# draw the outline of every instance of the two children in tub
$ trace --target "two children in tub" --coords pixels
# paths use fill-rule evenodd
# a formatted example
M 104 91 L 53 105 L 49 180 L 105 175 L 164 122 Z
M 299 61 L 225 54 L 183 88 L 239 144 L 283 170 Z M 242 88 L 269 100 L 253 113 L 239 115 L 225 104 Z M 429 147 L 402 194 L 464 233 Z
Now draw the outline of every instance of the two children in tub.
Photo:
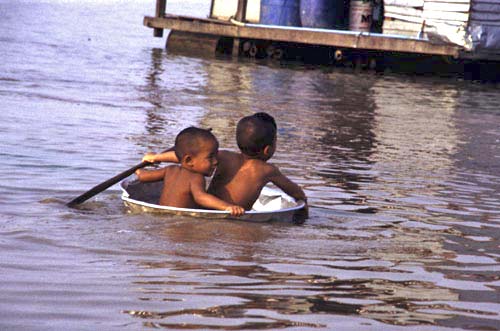
M 257 113 L 243 118 L 237 123 L 236 138 L 240 153 L 223 150 L 218 151 L 218 142 L 214 135 L 208 130 L 191 127 L 180 132 L 175 141 L 174 151 L 170 151 L 160 154 L 147 154 L 142 160 L 150 162 L 169 162 L 180 163 L 180 165 L 173 165 L 156 170 L 137 170 L 136 174 L 139 180 L 144 182 L 162 180 L 169 185 L 164 185 L 159 204 L 185 208 L 197 208 L 202 207 L 213 209 L 230 211 L 232 216 L 241 216 L 245 210 L 250 210 L 257 199 L 261 190 L 268 182 L 272 182 L 286 193 L 297 200 L 307 200 L 303 190 L 280 172 L 278 168 L 266 162 L 273 156 L 276 148 L 276 140 L 277 128 L 273 117 L 265 113 Z M 211 176 L 215 172 L 207 192 L 205 188 L 205 176 Z

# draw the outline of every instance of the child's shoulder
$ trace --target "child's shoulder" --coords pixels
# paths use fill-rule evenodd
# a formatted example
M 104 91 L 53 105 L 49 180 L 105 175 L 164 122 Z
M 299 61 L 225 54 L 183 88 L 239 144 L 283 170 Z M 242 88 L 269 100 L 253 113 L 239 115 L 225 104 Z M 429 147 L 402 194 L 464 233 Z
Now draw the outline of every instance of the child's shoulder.
M 177 164 L 170 164 L 172 165 L 168 165 L 164 167 L 165 170 L 170 171 L 180 171 L 182 169 L 181 165 Z
M 241 164 L 242 158 L 241 154 L 239 153 L 227 150 L 219 150 L 217 156 L 217 158 L 219 162 L 219 166 L 232 168 L 240 164 Z
M 166 170 L 166 176 L 172 179 L 175 178 L 175 179 L 179 179 L 187 184 L 190 182 L 195 181 L 199 181 L 204 179 L 204 175 L 202 174 L 191 171 L 179 165 L 171 165 L 173 166 L 168 166 Z
M 173 164 L 175 165 L 170 165 L 163 167 L 164 173 L 165 171 L 165 176 L 176 176 L 181 170 L 181 169 L 180 165 Z
M 263 169 L 269 172 L 272 172 L 279 171 L 279 168 L 275 165 L 266 161 L 261 161 L 261 164 L 260 164 Z
M 227 150 L 219 150 L 217 155 L 219 159 L 220 158 L 225 158 L 230 159 L 235 158 L 239 158 L 241 154 L 233 151 Z
M 254 171 L 260 173 L 260 174 L 265 176 L 270 175 L 279 170 L 278 169 L 274 164 L 269 163 L 266 161 L 258 159 L 252 159 L 247 161 L 246 160 L 247 167 L 248 167 Z

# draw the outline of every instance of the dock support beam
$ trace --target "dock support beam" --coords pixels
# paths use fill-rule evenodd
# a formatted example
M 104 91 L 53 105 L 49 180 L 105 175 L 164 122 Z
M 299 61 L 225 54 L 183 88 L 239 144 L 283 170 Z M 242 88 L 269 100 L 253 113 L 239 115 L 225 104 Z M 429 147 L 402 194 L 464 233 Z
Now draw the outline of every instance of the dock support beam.
M 247 1 L 249 0 L 238 0 L 237 13 L 236 11 L 235 19 L 240 22 L 244 22 L 246 21 L 246 17 Z M 234 38 L 233 41 L 233 48 L 231 54 L 237 56 L 239 55 L 240 51 L 240 38 Z
M 166 0 L 157 0 L 156 2 L 156 6 L 155 17 L 159 18 L 163 18 L 165 14 L 166 8 Z M 163 37 L 163 29 L 161 28 L 154 28 L 154 37 Z
M 233 38 L 233 46 L 232 48 L 231 55 L 235 56 L 239 56 L 241 45 L 240 47 L 241 42 L 240 38 Z
M 396 52 L 435 55 L 442 55 L 458 57 L 460 47 L 449 44 L 433 44 L 426 40 L 408 37 L 361 32 L 289 27 L 279 27 L 268 25 L 246 23 L 242 25 L 237 25 L 233 23 L 219 20 L 170 15 L 162 18 L 144 16 L 144 25 L 151 28 L 166 29 L 213 35 L 221 37 L 234 38 L 263 40 L 271 42 L 281 42 L 314 45 L 331 46 L 337 49 L 352 49 L 369 50 L 381 52 Z

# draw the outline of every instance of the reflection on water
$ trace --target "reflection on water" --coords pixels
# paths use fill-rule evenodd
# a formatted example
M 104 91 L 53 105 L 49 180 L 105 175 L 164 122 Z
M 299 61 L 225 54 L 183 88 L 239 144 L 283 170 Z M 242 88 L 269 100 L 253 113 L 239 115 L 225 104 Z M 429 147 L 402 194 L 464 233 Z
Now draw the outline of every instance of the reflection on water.
M 176 257 L 182 252 L 181 262 L 136 262 L 152 272 L 139 276 L 138 286 L 143 300 L 169 302 L 162 310 L 124 310 L 130 315 L 148 320 L 144 326 L 169 328 L 220 329 L 330 328 L 347 316 L 356 329 L 373 327 L 438 325 L 453 327 L 489 329 L 498 321 L 497 300 L 483 294 L 493 290 L 482 282 L 496 282 L 494 278 L 473 279 L 452 273 L 444 266 L 460 258 L 460 250 L 450 248 L 449 241 L 463 237 L 463 231 L 448 224 L 455 219 L 453 213 L 437 213 L 435 209 L 459 203 L 452 194 L 442 193 L 453 188 L 455 165 L 465 140 L 461 137 L 454 120 L 459 94 L 456 85 L 443 84 L 438 91 L 428 89 L 429 82 L 401 82 L 394 78 L 380 79 L 370 76 L 360 82 L 348 73 L 328 73 L 260 67 L 196 60 L 204 63 L 205 84 L 199 87 L 204 93 L 207 111 L 199 124 L 213 128 L 222 145 L 234 148 L 234 127 L 238 119 L 251 112 L 268 111 L 277 118 L 279 125 L 279 152 L 274 161 L 307 189 L 313 209 L 312 219 L 302 228 L 263 227 L 259 225 L 217 223 L 181 222 L 164 227 L 155 235 L 177 246 Z M 362 216 L 351 211 L 370 211 L 374 216 Z M 165 64 L 178 59 L 173 56 L 164 56 Z M 478 310 L 477 298 L 487 298 Z
M 4 173 L 0 188 L 0 269 L 0 330 L 118 329 L 122 330 L 159 329 L 430 330 L 497 330 L 500 318 L 499 285 L 500 164 L 499 95 L 496 86 L 437 79 L 359 73 L 293 64 L 263 64 L 241 59 L 192 58 L 171 54 L 140 25 L 142 14 L 155 11 L 142 2 L 106 0 L 99 6 L 87 2 L 35 1 L 12 4 L 0 1 L 0 30 L 9 33 L 0 38 L 3 53 L 0 65 L 1 165 Z M 171 146 L 176 134 L 187 125 L 211 127 L 223 148 L 235 149 L 234 127 L 241 117 L 259 111 L 270 112 L 278 122 L 278 150 L 271 161 L 306 189 L 311 207 L 309 220 L 302 226 L 203 220 L 127 213 L 116 188 L 105 191 L 79 208 L 69 209 L 63 203 L 139 161 L 145 151 L 159 151 Z M 169 1 L 174 11 L 203 13 L 207 6 L 193 1 Z M 75 19 L 87 20 L 94 18 L 84 29 L 69 30 Z M 127 35 L 116 31 L 125 22 L 132 27 Z M 31 31 L 19 22 L 31 22 L 36 29 Z

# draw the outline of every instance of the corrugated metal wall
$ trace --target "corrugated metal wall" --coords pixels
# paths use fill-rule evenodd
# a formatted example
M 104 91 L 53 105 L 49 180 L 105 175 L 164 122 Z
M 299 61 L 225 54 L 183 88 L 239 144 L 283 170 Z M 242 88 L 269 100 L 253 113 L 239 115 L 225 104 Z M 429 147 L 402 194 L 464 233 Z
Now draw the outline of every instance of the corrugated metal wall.
M 469 25 L 469 31 L 471 35 L 474 47 L 474 50 L 491 53 L 500 54 L 500 0 L 472 0 L 471 15 Z
M 470 23 L 477 24 L 489 25 L 500 26 L 500 0 L 472 0 L 472 6 Z

